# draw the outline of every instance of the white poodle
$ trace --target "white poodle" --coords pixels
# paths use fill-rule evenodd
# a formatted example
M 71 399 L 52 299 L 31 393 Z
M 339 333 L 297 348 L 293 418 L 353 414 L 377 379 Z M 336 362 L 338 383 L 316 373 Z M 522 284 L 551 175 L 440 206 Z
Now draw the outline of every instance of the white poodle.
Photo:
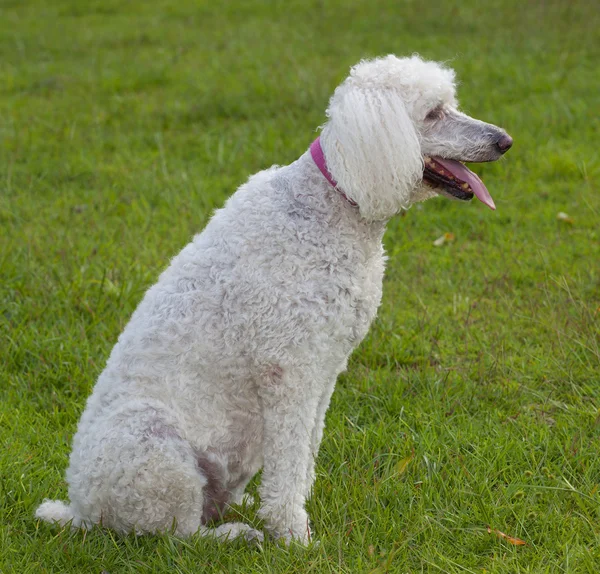
M 177 534 L 261 538 L 263 534 L 240 522 L 208 526 L 231 503 L 241 502 L 247 482 L 262 468 L 260 515 L 271 535 L 307 543 L 311 537 L 305 503 L 313 485 L 315 460 L 322 437 L 325 416 L 338 374 L 345 369 L 349 356 L 365 336 L 380 304 L 385 261 L 382 239 L 387 220 L 413 203 L 440 194 L 467 201 L 475 196 L 494 209 L 492 198 L 479 178 L 459 162 L 496 161 L 513 143 L 503 129 L 468 117 L 456 109 L 454 71 L 416 56 L 401 59 L 391 55 L 357 64 L 331 98 L 323 131 L 307 152 L 289 166 L 271 168 L 252 176 L 214 215 L 204 231 L 182 250 L 145 296 L 118 340 L 88 402 L 76 432 L 67 475 L 70 503 L 45 500 L 35 514 L 42 519 L 85 528 L 98 523 L 122 532 L 149 533 L 174 529 Z

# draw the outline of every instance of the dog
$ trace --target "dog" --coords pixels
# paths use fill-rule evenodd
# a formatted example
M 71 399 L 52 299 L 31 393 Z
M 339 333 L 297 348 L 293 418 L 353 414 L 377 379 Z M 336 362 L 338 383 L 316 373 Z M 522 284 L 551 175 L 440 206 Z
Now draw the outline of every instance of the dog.
M 306 544 L 312 539 L 305 504 L 315 478 L 315 460 L 323 434 L 325 416 L 338 374 L 346 368 L 349 356 L 364 338 L 381 302 L 385 260 L 382 238 L 388 219 L 413 204 L 441 194 L 465 202 L 475 197 L 494 210 L 494 201 L 482 181 L 461 162 L 494 162 L 512 146 L 512 138 L 501 128 L 469 117 L 457 110 L 453 70 L 415 55 L 407 58 L 389 56 L 359 62 L 332 95 L 321 134 L 301 157 L 288 166 L 274 166 L 249 178 L 212 218 L 204 230 L 173 259 L 156 284 L 149 289 L 118 340 L 88 400 L 75 435 L 67 474 L 70 502 L 45 500 L 36 511 L 37 518 L 83 528 L 98 524 L 123 532 L 152 533 L 173 530 L 179 536 L 199 535 L 262 540 L 263 533 L 242 522 L 213 524 L 231 504 L 242 502 L 247 483 L 262 468 L 260 516 L 272 537 Z

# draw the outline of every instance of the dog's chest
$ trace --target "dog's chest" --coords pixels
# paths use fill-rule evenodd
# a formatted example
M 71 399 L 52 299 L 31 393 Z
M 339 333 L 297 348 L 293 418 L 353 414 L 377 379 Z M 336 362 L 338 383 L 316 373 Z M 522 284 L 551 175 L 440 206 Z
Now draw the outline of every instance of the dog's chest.
M 328 314 L 331 319 L 332 332 L 336 338 L 352 348 L 356 347 L 366 335 L 372 322 L 375 317 L 382 298 L 382 286 L 385 263 L 382 245 L 380 243 L 365 253 L 357 251 L 350 254 L 347 259 L 337 263 L 337 269 L 333 272 L 332 295 L 328 301 Z

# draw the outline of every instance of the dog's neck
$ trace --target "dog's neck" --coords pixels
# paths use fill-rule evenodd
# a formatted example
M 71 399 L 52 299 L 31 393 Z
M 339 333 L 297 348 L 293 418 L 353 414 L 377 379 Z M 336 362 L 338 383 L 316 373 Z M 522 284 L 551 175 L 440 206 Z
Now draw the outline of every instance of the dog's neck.
M 340 189 L 336 181 L 332 176 L 327 167 L 326 161 L 320 141 L 320 137 L 317 137 L 312 143 L 310 147 L 311 156 L 316 165 L 327 180 L 338 193 L 348 201 L 351 206 L 358 207 L 358 204 L 344 193 L 344 191 Z

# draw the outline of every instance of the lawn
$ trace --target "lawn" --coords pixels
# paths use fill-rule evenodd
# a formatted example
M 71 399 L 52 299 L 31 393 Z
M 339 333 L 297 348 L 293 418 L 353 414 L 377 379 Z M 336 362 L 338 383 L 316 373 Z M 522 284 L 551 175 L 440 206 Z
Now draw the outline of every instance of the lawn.
M 0 573 L 82 572 L 283 572 L 404 573 L 427 572 L 550 573 L 600 572 L 600 171 L 600 10 L 593 0 L 508 0 L 498 3 L 340 0 L 195 2 L 191 0 L 1 0 L 0 17 Z M 261 548 L 169 536 L 121 537 L 110 531 L 72 532 L 35 521 L 33 512 L 43 497 L 66 498 L 65 473 L 70 441 L 86 399 L 112 347 L 143 294 L 166 265 L 248 175 L 268 166 L 293 162 L 311 143 L 333 89 L 359 59 L 392 52 L 446 61 L 457 71 L 463 110 L 506 128 L 516 142 L 502 162 L 476 166 L 498 204 L 494 213 L 480 203 L 461 204 L 438 197 L 391 221 L 385 239 L 389 260 L 379 317 L 337 384 L 317 465 L 317 482 L 308 507 L 319 546 L 286 548 L 268 540 Z M 255 506 L 237 511 L 258 526 Z M 447 232 L 450 239 L 438 247 L 432 243 Z

